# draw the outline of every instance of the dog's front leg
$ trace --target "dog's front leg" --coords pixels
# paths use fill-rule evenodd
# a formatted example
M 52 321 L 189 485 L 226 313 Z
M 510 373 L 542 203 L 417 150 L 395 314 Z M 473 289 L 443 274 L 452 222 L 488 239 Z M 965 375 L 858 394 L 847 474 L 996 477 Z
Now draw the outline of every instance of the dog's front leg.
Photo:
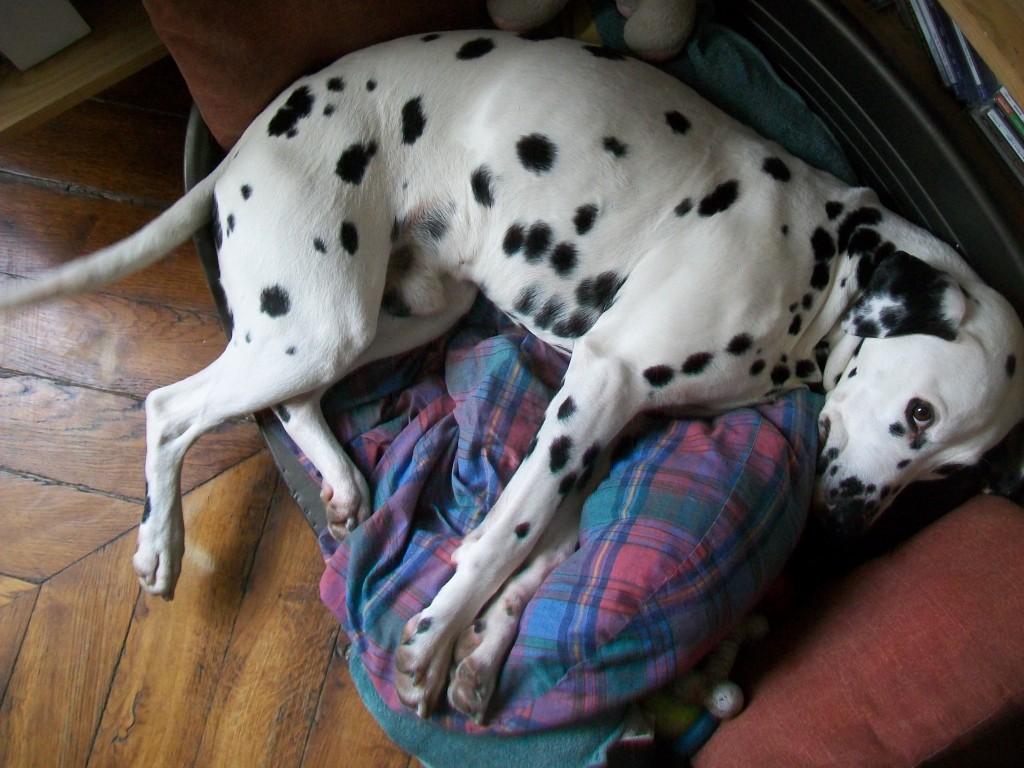
M 470 535 L 457 552 L 457 567 L 450 581 L 443 587 L 430 605 L 406 623 L 395 657 L 396 687 L 403 702 L 424 717 L 432 710 L 447 679 L 455 640 L 475 620 L 481 609 L 531 553 L 549 525 L 561 499 L 577 485 L 606 445 L 641 407 L 649 391 L 636 367 L 620 359 L 597 354 L 583 339 L 577 344 L 563 386 L 549 407 L 539 431 L 535 450 L 526 458 L 476 533 Z

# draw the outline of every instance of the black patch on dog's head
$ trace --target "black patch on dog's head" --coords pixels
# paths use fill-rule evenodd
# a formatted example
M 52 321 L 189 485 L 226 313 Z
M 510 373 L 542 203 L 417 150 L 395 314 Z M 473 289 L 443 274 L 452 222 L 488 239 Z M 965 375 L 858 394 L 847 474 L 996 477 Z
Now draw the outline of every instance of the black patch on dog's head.
M 915 334 L 928 334 L 950 341 L 956 338 L 956 330 L 961 317 L 946 300 L 950 292 L 959 291 L 959 287 L 949 275 L 902 251 L 897 251 L 876 267 L 862 296 L 849 311 L 843 322 L 844 329 L 852 335 L 871 338 L 882 338 Z M 947 315 L 947 310 L 954 311 L 954 316 Z
M 516 145 L 517 154 L 520 162 L 526 170 L 539 175 L 552 171 L 557 155 L 557 148 L 549 138 L 539 133 L 533 133 L 519 139 Z
M 284 136 L 291 138 L 297 135 L 297 125 L 300 120 L 306 117 L 311 113 L 314 102 L 314 98 L 308 86 L 303 85 L 292 92 L 284 104 L 278 110 L 272 118 L 268 126 L 268 134 L 272 137 Z

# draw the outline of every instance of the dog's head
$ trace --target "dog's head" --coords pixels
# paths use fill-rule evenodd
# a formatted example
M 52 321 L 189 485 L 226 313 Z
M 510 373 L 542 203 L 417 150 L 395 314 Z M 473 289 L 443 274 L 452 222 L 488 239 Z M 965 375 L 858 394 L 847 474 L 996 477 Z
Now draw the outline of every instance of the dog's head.
M 848 312 L 841 326 L 845 334 L 830 356 L 824 373 L 829 390 L 820 419 L 821 444 L 815 498 L 816 510 L 828 526 L 849 537 L 864 533 L 905 486 L 914 481 L 936 479 L 978 463 L 1024 416 L 1024 331 L 1014 310 L 999 294 L 977 281 L 965 288 L 951 275 L 899 251 L 879 264 L 860 298 Z

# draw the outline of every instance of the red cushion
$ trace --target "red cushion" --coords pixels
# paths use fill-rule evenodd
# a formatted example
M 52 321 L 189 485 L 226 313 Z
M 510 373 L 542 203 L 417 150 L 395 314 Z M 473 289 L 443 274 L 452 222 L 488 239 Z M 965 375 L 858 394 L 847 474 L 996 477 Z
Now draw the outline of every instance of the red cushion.
M 992 758 L 1017 766 L 1024 752 L 1024 555 L 1024 509 L 997 497 L 977 497 L 933 524 L 894 551 L 864 565 L 822 591 L 779 624 L 759 646 L 745 650 L 748 664 L 736 673 L 748 696 L 747 710 L 722 725 L 694 761 L 696 768 L 747 766 L 913 766 L 1000 724 L 1013 723 L 1012 748 Z
M 432 0 L 429 4 L 416 0 L 300 0 L 257 0 L 210 2 L 206 0 L 142 0 L 158 34 L 171 52 L 212 134 L 223 147 L 230 147 L 270 100 L 301 75 L 316 70 L 348 52 L 395 37 L 428 31 L 490 27 L 483 0 Z

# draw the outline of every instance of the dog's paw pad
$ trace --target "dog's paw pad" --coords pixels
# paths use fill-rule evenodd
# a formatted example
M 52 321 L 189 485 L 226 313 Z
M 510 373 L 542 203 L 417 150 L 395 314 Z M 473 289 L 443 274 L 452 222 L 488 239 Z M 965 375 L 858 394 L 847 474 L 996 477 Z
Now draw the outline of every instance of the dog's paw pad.
M 446 680 L 450 666 L 451 644 L 443 648 L 436 647 L 440 633 L 435 629 L 433 619 L 420 613 L 409 620 L 404 627 L 394 658 L 395 676 L 395 686 L 400 700 L 423 719 L 432 712 Z
M 495 687 L 496 677 L 495 671 L 490 665 L 482 664 L 480 660 L 471 655 L 462 660 L 457 666 L 448 689 L 448 698 L 450 706 L 479 723 L 483 722 L 488 704 Z

